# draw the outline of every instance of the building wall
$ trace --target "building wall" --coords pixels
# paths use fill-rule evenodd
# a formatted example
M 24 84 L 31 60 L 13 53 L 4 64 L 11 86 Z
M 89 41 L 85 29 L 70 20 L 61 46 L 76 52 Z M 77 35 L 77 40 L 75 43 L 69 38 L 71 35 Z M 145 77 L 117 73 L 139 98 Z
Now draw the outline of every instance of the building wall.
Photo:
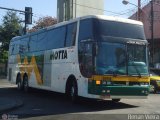
M 65 21 L 71 19 L 78 17 L 84 16 L 87 15 L 102 15 L 104 11 L 104 0 L 98 0 L 98 3 L 97 0 L 57 0 L 57 17 L 59 22 Z
M 142 21 L 144 25 L 144 29 L 146 37 L 146 39 L 147 39 L 149 43 L 150 51 L 152 59 L 151 61 L 155 64 L 160 63 L 160 49 L 159 51 L 160 47 L 160 0 L 153 0 L 154 4 L 153 2 L 154 19 L 153 30 L 153 35 L 154 41 L 151 40 L 151 4 L 149 3 L 145 6 L 142 8 L 141 15 L 141 21 Z M 137 17 L 137 13 L 133 14 L 130 18 L 131 19 L 135 19 L 136 21 Z
M 150 3 L 145 6 L 143 8 L 141 12 L 141 21 L 142 21 L 144 25 L 144 29 L 145 33 L 147 39 L 151 39 L 151 5 Z M 153 6 L 154 10 L 153 9 L 154 13 L 154 37 L 155 39 L 160 38 L 160 2 L 159 5 L 154 4 Z M 137 13 L 136 13 L 129 18 L 132 19 L 136 20 L 137 18 Z M 159 1 L 160 1 L 160 0 L 157 0 Z

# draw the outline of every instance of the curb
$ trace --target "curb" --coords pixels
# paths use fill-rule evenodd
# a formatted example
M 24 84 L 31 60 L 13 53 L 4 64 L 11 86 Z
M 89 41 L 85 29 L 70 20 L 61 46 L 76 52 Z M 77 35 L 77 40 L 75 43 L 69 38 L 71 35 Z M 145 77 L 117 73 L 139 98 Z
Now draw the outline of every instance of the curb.
M 4 105 L 0 104 L 0 113 L 10 110 L 18 108 L 22 106 L 23 106 L 23 101 L 14 99 L 6 98 L 0 98 L 0 102 L 5 104 L 2 104 Z M 9 100 L 8 101 L 8 99 L 9 99 Z

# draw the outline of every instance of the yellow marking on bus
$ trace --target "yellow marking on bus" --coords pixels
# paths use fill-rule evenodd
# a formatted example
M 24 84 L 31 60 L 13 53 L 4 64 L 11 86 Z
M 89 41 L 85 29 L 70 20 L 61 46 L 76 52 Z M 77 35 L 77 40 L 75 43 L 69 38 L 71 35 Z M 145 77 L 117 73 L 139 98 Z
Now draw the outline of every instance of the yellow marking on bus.
M 140 77 L 124 76 L 108 76 L 98 75 L 94 75 L 90 78 L 88 79 L 91 80 L 97 80 L 95 81 L 100 80 L 107 80 L 116 81 L 120 81 L 135 82 L 150 82 L 150 77 L 149 76 L 145 76 L 144 78 L 144 76 Z
M 41 77 L 36 61 L 35 56 L 32 56 L 30 64 L 29 63 L 27 57 L 25 57 L 23 63 L 21 63 L 21 59 L 19 54 L 17 57 L 17 60 L 18 64 L 21 74 L 21 75 L 22 80 L 23 78 L 24 73 L 27 73 L 29 80 L 32 72 L 32 70 L 33 70 L 35 74 L 36 80 L 39 85 L 42 85 L 43 83 L 43 79 L 42 81 Z
M 41 76 L 37 65 L 34 55 L 31 60 L 31 63 L 29 64 L 33 65 L 33 67 L 36 77 L 36 81 L 37 79 L 38 84 L 41 84 L 39 85 L 43 84 L 43 79 L 42 81 Z

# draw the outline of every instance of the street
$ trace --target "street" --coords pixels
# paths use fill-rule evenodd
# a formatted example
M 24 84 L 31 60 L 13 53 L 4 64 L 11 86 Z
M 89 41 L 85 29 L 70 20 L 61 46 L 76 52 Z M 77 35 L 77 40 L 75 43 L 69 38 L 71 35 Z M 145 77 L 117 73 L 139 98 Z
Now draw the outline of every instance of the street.
M 121 102 L 115 104 L 108 100 L 109 101 L 104 101 L 92 100 L 81 98 L 79 102 L 77 104 L 73 104 L 65 99 L 65 95 L 41 90 L 34 89 L 30 89 L 32 90 L 28 93 L 25 93 L 17 90 L 15 85 L 12 85 L 5 80 L 0 80 L 0 97 L 2 98 L 4 97 L 10 99 L 15 98 L 23 101 L 23 105 L 15 109 L 8 110 L 1 113 L 0 114 L 6 114 L 12 117 L 17 117 L 17 119 L 23 119 L 32 120 L 34 119 L 39 120 L 43 119 L 52 120 L 59 120 L 63 119 L 72 120 L 79 119 L 79 120 L 83 119 L 92 120 L 97 119 L 101 120 L 106 119 L 106 114 L 108 114 L 107 118 L 112 119 L 119 120 L 123 118 L 124 119 L 128 119 L 128 114 L 160 114 L 160 94 L 150 94 L 148 98 L 149 99 L 132 99 L 128 100 L 124 99 L 120 101 Z M 119 115 L 119 114 L 123 114 L 124 115 Z

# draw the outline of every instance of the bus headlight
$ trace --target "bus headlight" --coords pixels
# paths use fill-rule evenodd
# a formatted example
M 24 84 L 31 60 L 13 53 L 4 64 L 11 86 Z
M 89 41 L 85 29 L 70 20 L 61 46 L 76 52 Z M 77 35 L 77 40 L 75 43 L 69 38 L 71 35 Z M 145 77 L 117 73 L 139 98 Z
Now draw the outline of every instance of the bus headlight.
M 96 85 L 100 85 L 101 83 L 100 79 L 99 81 L 98 79 L 96 82 Z

